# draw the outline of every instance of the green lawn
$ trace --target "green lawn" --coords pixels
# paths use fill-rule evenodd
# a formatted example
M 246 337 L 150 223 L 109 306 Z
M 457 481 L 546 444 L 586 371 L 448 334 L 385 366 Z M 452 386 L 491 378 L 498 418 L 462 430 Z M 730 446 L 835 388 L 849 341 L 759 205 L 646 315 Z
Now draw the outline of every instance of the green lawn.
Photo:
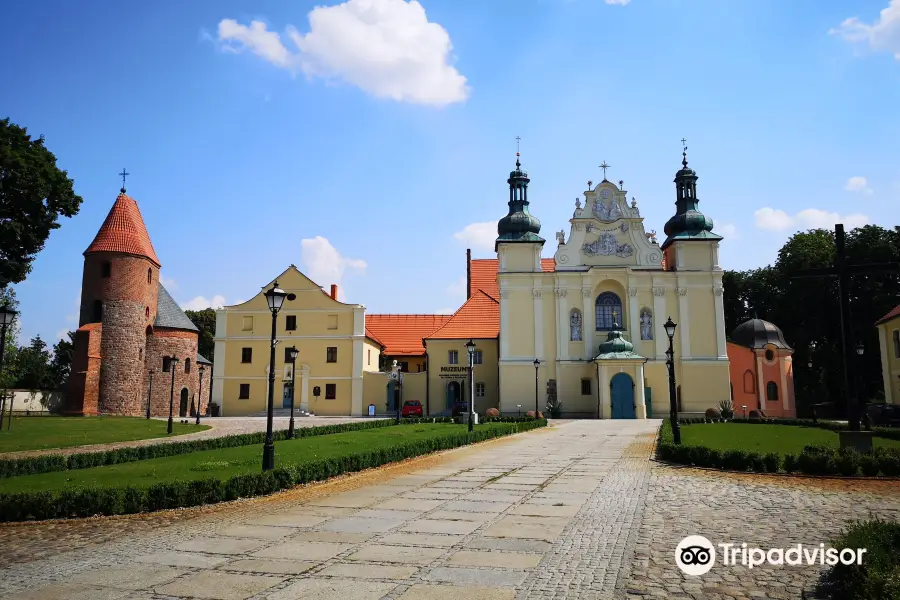
M 156 483 L 178 480 L 186 481 L 213 478 L 225 480 L 234 475 L 260 472 L 262 461 L 262 444 L 195 452 L 188 454 L 92 468 L 13 477 L 2 480 L 3 492 L 50 490 L 80 487 L 115 487 L 131 485 L 139 487 L 147 487 Z M 363 451 L 384 448 L 407 442 L 456 434 L 466 431 L 466 425 L 444 424 L 423 424 L 394 426 L 351 432 L 302 438 L 275 442 L 276 466 L 283 464 L 298 464 Z M 509 424 L 492 423 L 477 426 L 477 429 L 501 428 Z
M 804 446 L 811 444 L 839 447 L 838 433 L 820 428 L 769 424 L 724 423 L 681 425 L 682 442 L 686 445 L 700 445 L 719 450 L 744 450 L 765 453 L 775 452 L 781 454 L 800 454 Z M 875 437 L 874 446 L 900 447 L 900 441 Z
M 17 451 L 61 448 L 163 437 L 167 437 L 167 422 L 154 419 L 149 420 L 137 417 L 68 417 L 42 416 L 13 417 L 10 429 L 7 415 L 3 422 L 3 429 L 0 433 L 0 453 Z M 173 426 L 173 435 L 180 435 L 208 429 L 207 425 L 182 424 L 176 419 Z

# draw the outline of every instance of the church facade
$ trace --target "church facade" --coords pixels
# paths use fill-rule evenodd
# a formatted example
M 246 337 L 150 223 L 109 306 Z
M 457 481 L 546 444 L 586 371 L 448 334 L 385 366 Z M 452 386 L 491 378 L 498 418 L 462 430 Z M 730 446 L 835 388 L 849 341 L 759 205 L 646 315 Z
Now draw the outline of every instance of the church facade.
M 538 389 L 542 398 L 554 393 L 565 415 L 606 418 L 640 418 L 666 415 L 670 409 L 666 353 L 670 343 L 663 326 L 669 316 L 675 322 L 674 359 L 679 413 L 700 413 L 730 397 L 730 377 L 725 330 L 722 276 L 717 254 L 721 237 L 712 232 L 713 222 L 699 211 L 695 172 L 687 166 L 686 152 L 681 169 L 675 174 L 676 213 L 665 225 L 666 240 L 660 245 L 652 232 L 647 234 L 636 201 L 627 201 L 627 192 L 605 179 L 576 202 L 568 231 L 556 232 L 556 250 L 551 261 L 541 258 L 544 247 L 540 222 L 530 212 L 528 177 L 518 162 L 509 177 L 509 214 L 499 221 L 495 248 L 498 256 L 499 346 L 499 409 L 505 413 L 513 412 Z

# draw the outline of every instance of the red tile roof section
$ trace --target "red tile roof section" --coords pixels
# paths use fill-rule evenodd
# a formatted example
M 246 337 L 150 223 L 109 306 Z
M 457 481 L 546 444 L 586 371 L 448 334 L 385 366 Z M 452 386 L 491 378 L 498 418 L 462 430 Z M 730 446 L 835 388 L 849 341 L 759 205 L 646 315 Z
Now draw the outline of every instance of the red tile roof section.
M 452 315 L 402 314 L 367 314 L 365 318 L 366 334 L 380 341 L 385 348 L 385 354 L 392 356 L 421 356 L 425 354 L 425 348 L 422 341 L 428 335 L 441 327 L 450 319 Z
M 900 317 L 900 304 L 890 311 L 884 316 L 875 323 L 878 325 L 894 319 Z
M 119 194 L 104 222 L 93 241 L 84 253 L 101 252 L 117 252 L 146 257 L 160 268 L 161 264 L 155 252 L 141 214 L 136 201 L 123 192 Z
M 365 327 L 365 335 L 371 340 L 384 348 L 386 345 L 368 328 L 370 327 Z
M 499 337 L 500 317 L 499 302 L 479 288 L 449 320 L 444 326 L 426 337 L 426 339 L 490 339 Z
M 473 295 L 476 290 L 483 290 L 486 294 L 495 299 L 499 299 L 499 292 L 497 278 L 499 268 L 498 263 L 498 259 L 475 259 L 471 261 L 471 279 L 469 289 L 469 296 Z M 555 261 L 551 258 L 541 258 L 542 272 L 555 272 Z

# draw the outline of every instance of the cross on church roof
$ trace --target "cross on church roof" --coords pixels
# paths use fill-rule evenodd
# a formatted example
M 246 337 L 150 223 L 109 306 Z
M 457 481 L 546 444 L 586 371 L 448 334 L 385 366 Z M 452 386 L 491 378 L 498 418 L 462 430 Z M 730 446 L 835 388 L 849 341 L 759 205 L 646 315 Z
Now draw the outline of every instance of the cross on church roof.
M 611 167 L 611 166 L 607 164 L 605 159 L 599 167 L 603 170 L 604 180 L 605 182 L 606 178 L 606 173 L 607 169 Z
M 686 146 L 686 140 L 687 139 L 683 138 L 680 140 L 683 146 L 685 151 L 686 151 L 687 147 Z
M 131 174 L 127 172 L 125 168 L 123 168 L 122 172 L 118 174 L 122 177 L 122 185 L 121 192 L 125 194 L 125 183 L 126 177 Z
M 517 146 L 517 157 L 520 151 L 520 144 L 521 138 L 520 136 L 516 136 Z

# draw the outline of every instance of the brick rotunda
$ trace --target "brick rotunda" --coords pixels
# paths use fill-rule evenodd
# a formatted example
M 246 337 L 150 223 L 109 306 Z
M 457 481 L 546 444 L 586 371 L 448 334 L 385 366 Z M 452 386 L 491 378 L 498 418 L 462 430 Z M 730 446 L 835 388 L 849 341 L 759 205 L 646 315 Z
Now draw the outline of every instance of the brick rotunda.
M 174 415 L 191 416 L 199 402 L 201 414 L 206 413 L 212 370 L 210 362 L 197 353 L 199 331 L 160 283 L 160 262 L 155 252 L 136 201 L 127 195 L 123 187 L 98 233 L 85 252 L 79 323 L 75 338 L 72 368 L 65 410 L 70 414 L 139 416 L 145 414 L 152 381 L 151 415 L 168 417 L 174 370 Z M 205 366 L 201 391 L 200 365 Z M 179 359 L 172 369 L 171 356 Z

